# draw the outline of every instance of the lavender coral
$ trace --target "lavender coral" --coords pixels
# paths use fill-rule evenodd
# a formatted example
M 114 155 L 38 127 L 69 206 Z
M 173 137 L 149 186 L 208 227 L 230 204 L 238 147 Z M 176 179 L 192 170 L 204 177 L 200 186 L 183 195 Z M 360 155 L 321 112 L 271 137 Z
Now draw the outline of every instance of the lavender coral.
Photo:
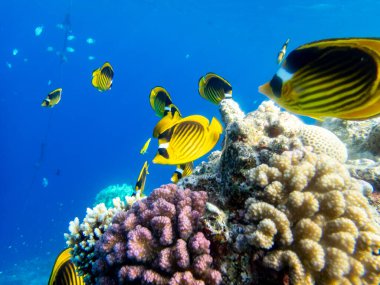
M 95 251 L 98 258 L 93 265 L 92 275 L 96 284 L 124 284 L 128 282 L 135 284 L 206 285 L 216 285 L 221 283 L 221 273 L 217 270 L 213 269 L 214 263 L 210 250 L 210 242 L 201 231 L 200 217 L 204 214 L 207 197 L 206 192 L 195 192 L 188 189 L 179 191 L 175 185 L 167 185 L 153 191 L 150 196 L 135 203 L 129 211 L 117 213 L 114 218 L 112 224 L 97 243 Z
M 80 224 L 78 216 L 69 223 L 69 233 L 64 234 L 67 246 L 72 248 L 72 260 L 78 269 L 78 273 L 85 278 L 87 284 L 91 284 L 91 275 L 92 265 L 96 257 L 94 252 L 96 240 L 97 242 L 110 225 L 113 218 L 116 214 L 122 211 L 126 211 L 136 200 L 136 198 L 126 196 L 124 202 L 118 197 L 113 199 L 113 206 L 107 208 L 105 204 L 101 203 L 92 208 L 87 208 L 86 216 Z

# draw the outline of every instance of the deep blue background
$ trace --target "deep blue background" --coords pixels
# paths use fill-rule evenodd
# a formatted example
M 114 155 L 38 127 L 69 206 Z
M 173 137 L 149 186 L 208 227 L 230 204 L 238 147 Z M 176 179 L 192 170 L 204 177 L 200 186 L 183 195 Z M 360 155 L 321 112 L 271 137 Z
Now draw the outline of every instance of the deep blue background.
M 334 37 L 379 36 L 379 18 L 380 2 L 376 0 L 283 1 L 221 0 L 204 1 L 122 0 L 73 0 L 71 12 L 72 31 L 76 38 L 68 44 L 76 50 L 68 55 L 68 62 L 60 65 L 55 52 L 47 52 L 46 48 L 51 45 L 57 50 L 62 49 L 64 33 L 55 26 L 62 22 L 70 2 L 66 0 L 19 1 L 0 1 L 0 126 L 1 130 L 0 157 L 0 284 L 6 284 L 1 280 L 11 269 L 22 274 L 25 261 L 32 259 L 46 263 L 41 271 L 48 272 L 56 255 L 65 245 L 62 233 L 67 232 L 69 221 L 75 217 L 84 218 L 86 206 L 91 206 L 98 191 L 111 184 L 134 183 L 145 159 L 152 160 L 157 142 L 153 140 L 147 154 L 141 157 L 139 150 L 151 133 L 158 119 L 149 106 L 148 97 L 150 89 L 158 84 L 167 88 L 183 115 L 200 114 L 208 117 L 219 116 L 217 107 L 201 98 L 197 91 L 199 77 L 210 71 L 220 74 L 232 83 L 234 97 L 245 111 L 254 110 L 265 97 L 257 92 L 257 87 L 270 79 L 276 70 L 277 53 L 286 39 L 291 38 L 289 50 L 310 41 Z M 112 91 L 101 93 L 91 86 L 91 72 L 106 61 L 112 62 L 115 73 Z M 173 167 L 150 164 L 147 191 L 169 182 Z M 58 87 L 63 87 L 62 101 L 54 109 L 45 109 L 39 106 L 47 93 Z M 44 158 L 40 166 L 36 168 L 42 143 L 46 143 Z M 40 37 L 34 36 L 34 28 L 40 25 L 45 27 Z M 96 40 L 95 45 L 88 45 L 85 40 L 89 36 Z M 41 183 L 43 177 L 48 178 L 49 184 L 45 189 Z M 11 55 L 14 48 L 20 49 L 16 56 Z M 90 55 L 96 56 L 92 62 L 86 58 Z M 11 69 L 7 67 L 6 62 L 13 64 Z M 55 175 L 58 168 L 61 175 Z

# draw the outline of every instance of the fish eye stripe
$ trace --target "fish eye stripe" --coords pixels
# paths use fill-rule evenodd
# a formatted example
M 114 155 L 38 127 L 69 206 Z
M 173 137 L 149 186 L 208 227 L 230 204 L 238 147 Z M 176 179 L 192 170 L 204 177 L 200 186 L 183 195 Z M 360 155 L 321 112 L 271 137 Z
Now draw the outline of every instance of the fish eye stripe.
M 273 93 L 277 98 L 279 98 L 281 97 L 283 82 L 281 79 L 281 78 L 276 75 L 274 75 L 272 79 L 269 83 Z

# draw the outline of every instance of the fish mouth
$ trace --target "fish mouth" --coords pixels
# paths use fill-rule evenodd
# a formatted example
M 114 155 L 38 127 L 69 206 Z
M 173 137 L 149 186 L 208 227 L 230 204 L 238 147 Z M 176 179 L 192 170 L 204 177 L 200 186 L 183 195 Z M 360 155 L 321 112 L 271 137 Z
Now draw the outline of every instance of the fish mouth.
M 263 94 L 269 97 L 273 94 L 272 89 L 269 83 L 269 82 L 264 84 L 260 86 L 259 85 L 258 91 Z

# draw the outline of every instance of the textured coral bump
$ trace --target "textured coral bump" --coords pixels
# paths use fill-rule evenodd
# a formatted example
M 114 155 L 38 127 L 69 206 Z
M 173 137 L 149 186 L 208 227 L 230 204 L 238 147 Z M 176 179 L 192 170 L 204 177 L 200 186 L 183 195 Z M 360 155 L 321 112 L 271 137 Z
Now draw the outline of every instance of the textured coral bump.
M 196 192 L 188 189 L 182 190 L 171 184 L 155 190 L 149 197 L 135 203 L 129 211 L 119 213 L 115 216 L 112 224 L 97 243 L 95 251 L 98 257 L 93 267 L 93 273 L 97 284 L 125 284 L 130 281 L 134 284 L 205 285 L 217 285 L 222 283 L 221 273 L 214 268 L 213 258 L 210 254 L 210 243 L 201 230 L 200 217 L 204 214 L 207 197 L 206 192 Z

